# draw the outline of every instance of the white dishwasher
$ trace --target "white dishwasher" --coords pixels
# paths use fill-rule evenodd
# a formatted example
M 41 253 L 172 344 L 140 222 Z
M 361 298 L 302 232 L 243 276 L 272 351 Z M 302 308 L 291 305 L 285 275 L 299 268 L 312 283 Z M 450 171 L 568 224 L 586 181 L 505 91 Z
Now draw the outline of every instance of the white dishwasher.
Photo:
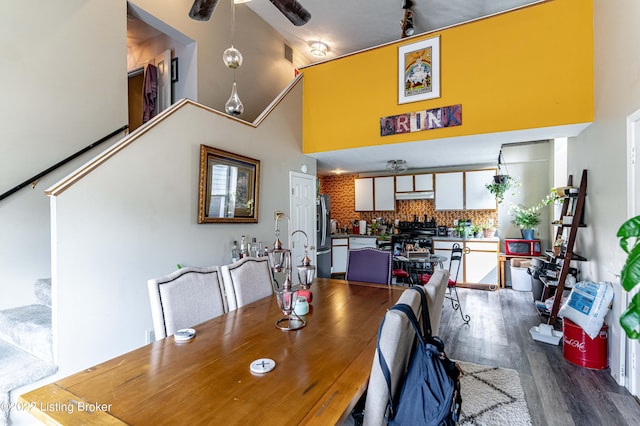
M 376 239 L 378 238 L 374 237 L 349 237 L 349 249 L 372 248 L 377 248 Z

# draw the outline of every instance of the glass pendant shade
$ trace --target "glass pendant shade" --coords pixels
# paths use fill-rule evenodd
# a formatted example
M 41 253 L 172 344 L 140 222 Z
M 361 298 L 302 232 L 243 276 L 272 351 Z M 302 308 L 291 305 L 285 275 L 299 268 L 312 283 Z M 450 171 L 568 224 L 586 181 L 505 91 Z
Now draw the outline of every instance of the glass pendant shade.
M 232 45 L 232 46 L 224 51 L 223 56 L 223 62 L 228 68 L 233 69 L 239 68 L 242 64 L 243 60 L 243 56 L 241 52 Z
M 225 104 L 225 111 L 229 114 L 233 116 L 238 116 L 242 114 L 244 110 L 244 107 L 238 95 L 236 82 L 234 81 L 231 94 L 229 98 Z

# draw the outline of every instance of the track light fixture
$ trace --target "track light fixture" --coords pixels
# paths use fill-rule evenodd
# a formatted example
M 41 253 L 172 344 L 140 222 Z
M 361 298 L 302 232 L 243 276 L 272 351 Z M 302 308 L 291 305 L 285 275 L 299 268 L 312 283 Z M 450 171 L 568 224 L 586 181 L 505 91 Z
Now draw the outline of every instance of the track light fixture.
M 402 27 L 402 38 L 409 37 L 407 36 L 412 36 L 415 32 L 413 21 L 413 13 L 412 8 L 414 4 L 412 0 L 403 0 L 402 7 L 404 10 L 404 15 L 403 19 L 401 23 Z

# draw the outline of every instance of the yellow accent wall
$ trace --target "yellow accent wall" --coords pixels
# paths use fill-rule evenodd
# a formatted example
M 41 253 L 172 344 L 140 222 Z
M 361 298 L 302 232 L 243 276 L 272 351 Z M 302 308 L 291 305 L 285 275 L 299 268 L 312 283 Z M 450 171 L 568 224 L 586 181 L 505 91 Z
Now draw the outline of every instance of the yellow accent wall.
M 310 153 L 368 146 L 582 123 L 593 121 L 594 99 L 593 5 L 591 1 L 577 0 L 552 0 L 547 2 L 381 47 L 358 54 L 304 68 L 303 137 L 303 153 Z M 440 35 L 441 63 L 441 98 L 403 104 L 397 104 L 398 46 Z M 462 104 L 462 126 L 380 137 L 379 122 L 381 117 L 412 112 L 457 104 Z

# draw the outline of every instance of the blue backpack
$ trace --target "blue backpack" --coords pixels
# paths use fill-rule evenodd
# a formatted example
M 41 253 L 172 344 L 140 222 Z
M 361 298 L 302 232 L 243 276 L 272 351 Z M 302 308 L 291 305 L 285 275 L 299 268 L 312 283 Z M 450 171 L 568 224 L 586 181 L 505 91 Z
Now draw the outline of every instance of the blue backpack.
M 421 294 L 424 332 L 420 330 L 419 324 L 411 307 L 405 304 L 397 304 L 390 309 L 405 313 L 414 329 L 417 337 L 400 393 L 393 399 L 391 395 L 390 372 L 378 345 L 379 362 L 389 390 L 390 399 L 387 408 L 386 419 L 389 425 L 416 426 L 414 425 L 447 426 L 457 424 L 461 407 L 461 400 L 459 379 L 460 371 L 454 362 L 448 359 L 444 353 L 444 343 L 438 337 L 432 336 L 427 304 L 424 289 L 419 286 L 411 287 Z M 384 318 L 378 333 L 378 342 L 380 339 L 380 331 L 384 322 Z

